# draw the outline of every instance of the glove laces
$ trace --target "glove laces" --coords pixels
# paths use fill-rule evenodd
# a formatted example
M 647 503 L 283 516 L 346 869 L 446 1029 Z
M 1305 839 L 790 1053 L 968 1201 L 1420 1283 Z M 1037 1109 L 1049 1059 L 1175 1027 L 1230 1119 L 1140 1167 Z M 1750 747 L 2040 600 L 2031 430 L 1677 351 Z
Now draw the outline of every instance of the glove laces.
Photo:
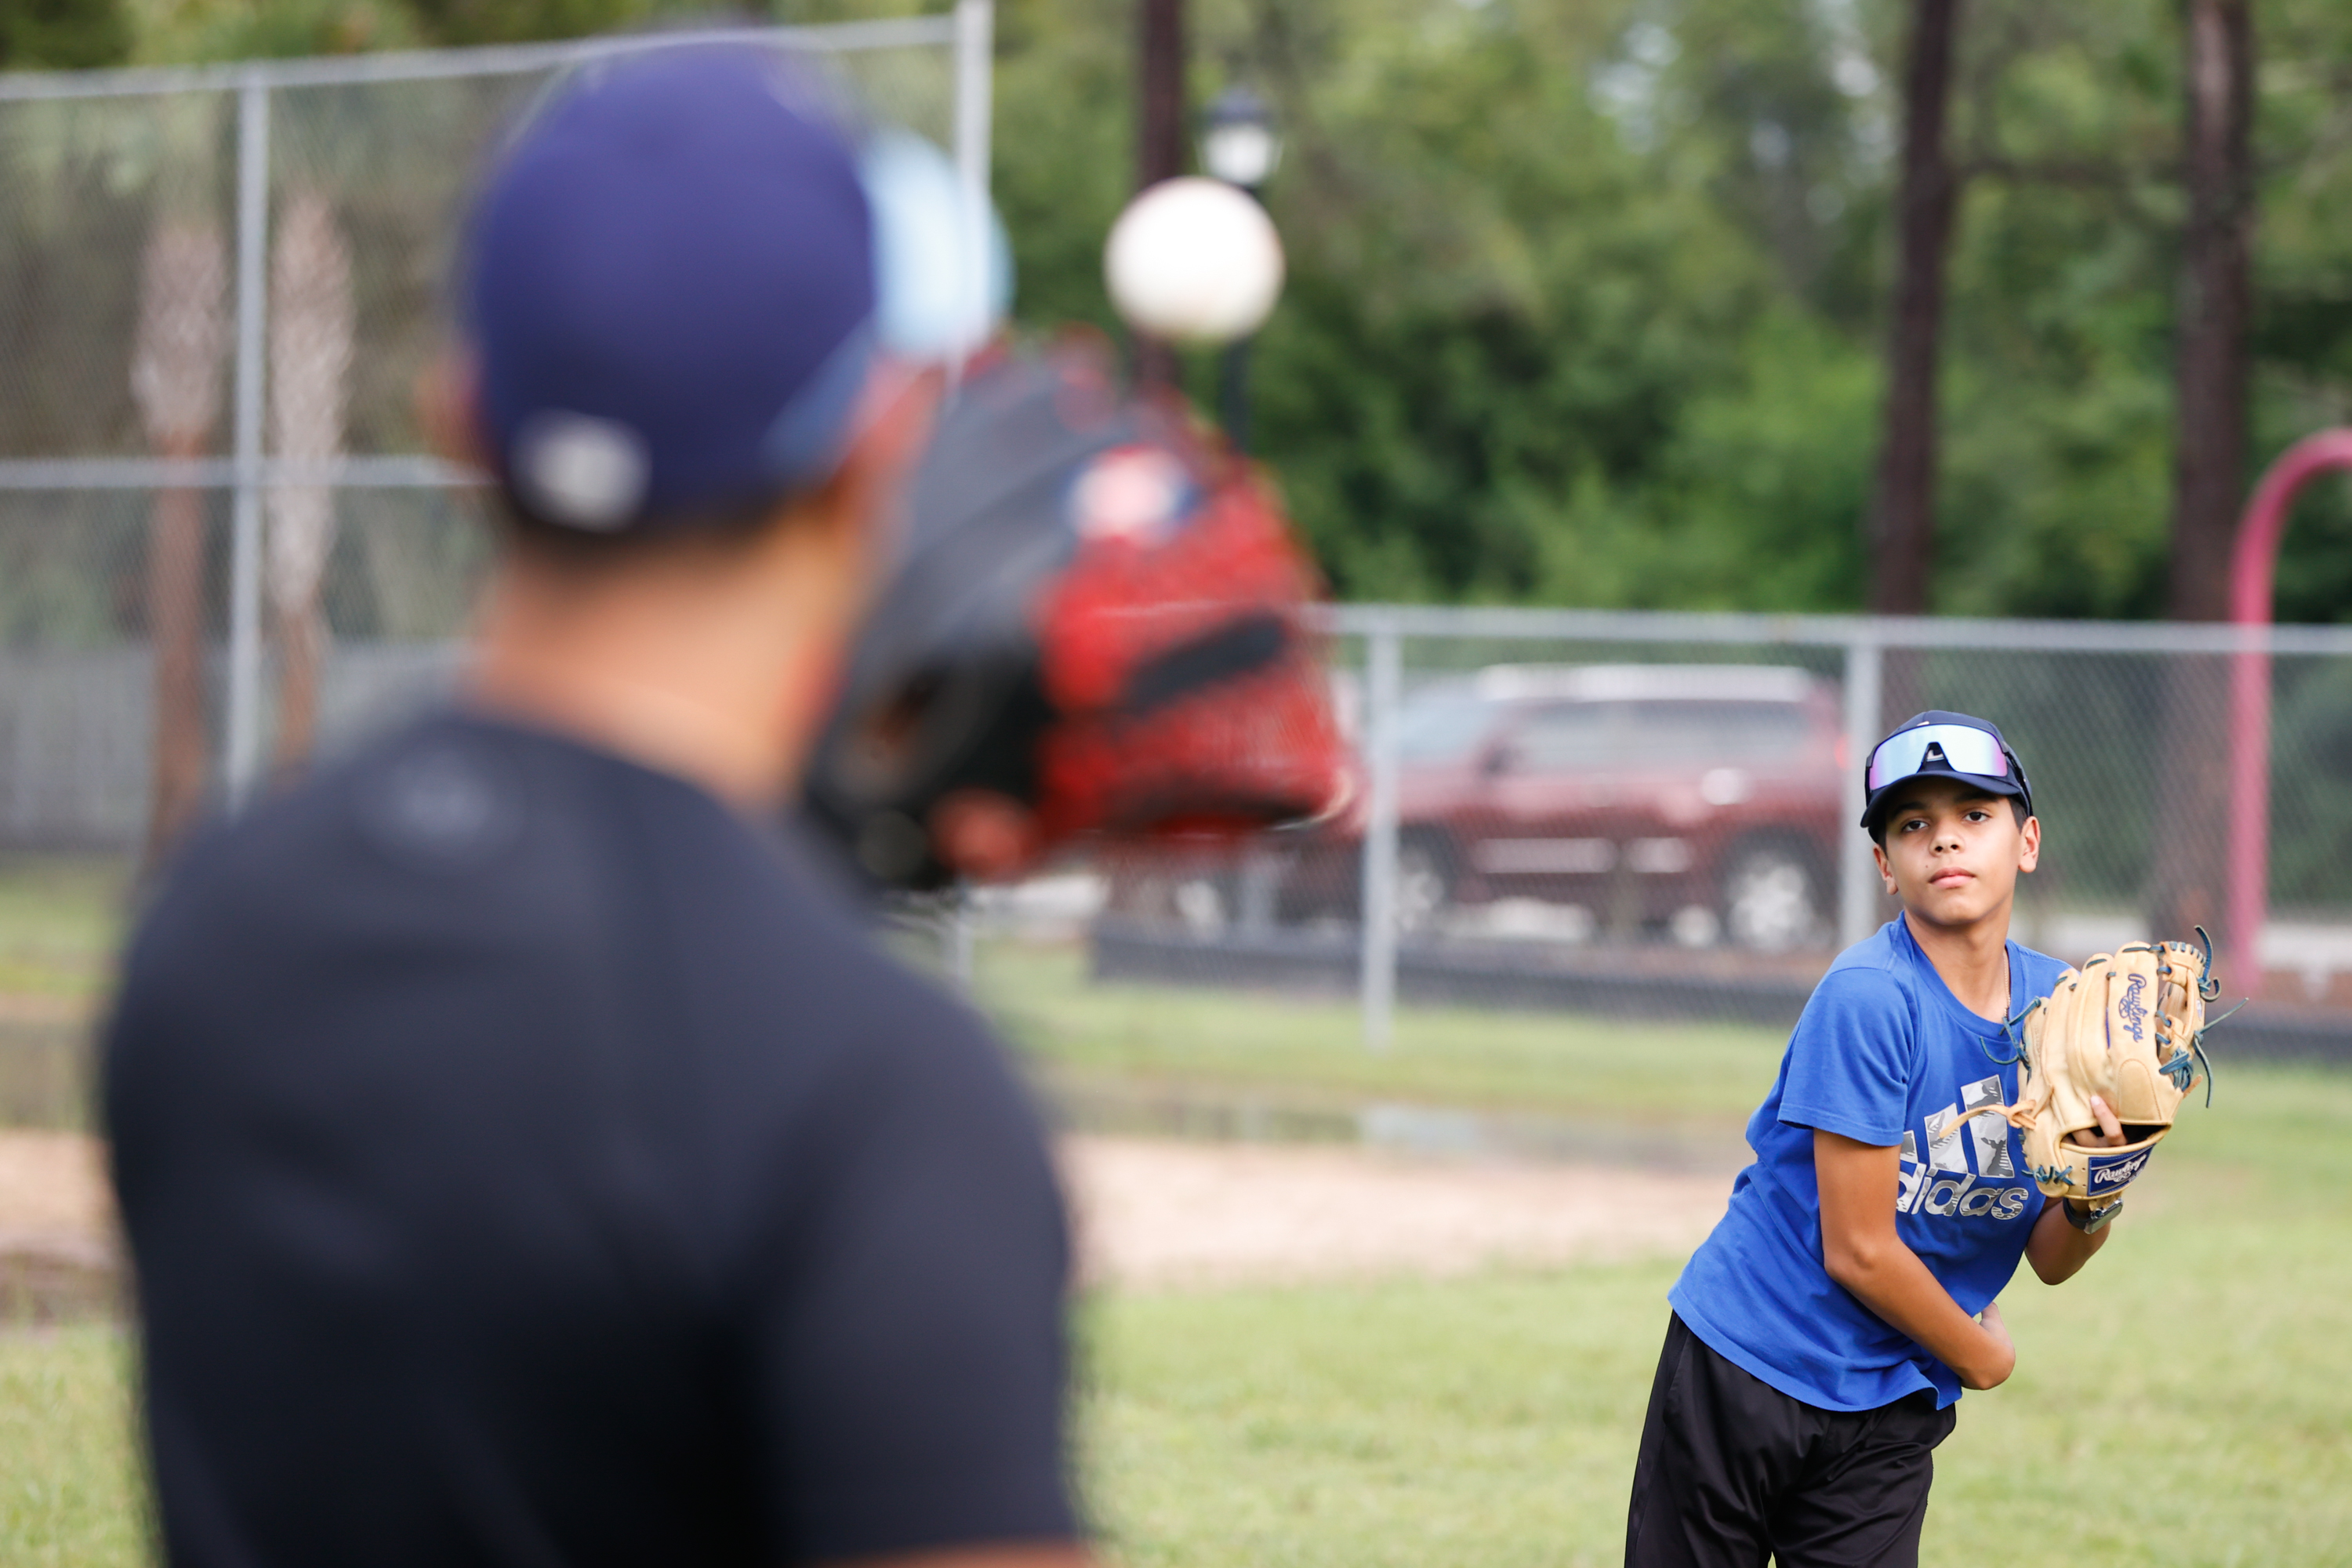
M 2031 1063 L 2026 1045 L 2018 1029 L 2047 998 L 2035 998 L 2014 1016 L 2005 1019 L 2001 1025 L 2002 1037 L 2007 1039 L 2012 1053 L 2006 1057 L 1996 1055 L 1990 1037 L 1979 1037 L 1980 1047 L 1988 1058 L 1996 1066 L 2007 1067 L 2022 1063 L 2031 1068 Z
M 2158 1066 L 2179 1093 L 2187 1094 L 2202 1070 L 2207 1091 L 2204 1103 L 2210 1108 L 2215 1076 L 2203 1045 L 2205 1035 L 2242 1010 L 2248 1001 L 2242 1002 L 2192 1033 L 2184 1044 L 2163 1031 L 2169 1017 L 2158 1011 L 2159 1044 L 2170 1047 L 2170 1054 Z M 1979 1037 L 1980 1049 L 1999 1068 L 2022 1064 L 2030 1071 L 2033 1067 L 2021 1027 L 2048 998 L 2036 998 L 2016 1016 L 2002 1022 L 2001 1034 L 2011 1048 L 2007 1057 L 1997 1054 L 1990 1037 Z M 2213 976 L 2214 950 L 2209 932 L 2200 925 L 2194 928 L 2201 948 L 2200 969 L 2193 985 L 2200 999 L 2209 1003 L 2217 999 L 2221 986 Z M 1964 1114 L 1959 1121 L 1988 1112 L 1997 1113 L 2021 1131 L 2030 1131 L 2035 1120 L 2035 1106 L 2022 1101 L 2014 1107 L 1985 1106 Z M 2176 967 L 2166 961 L 2168 944 L 2151 944 L 2158 955 L 2157 973 L 2168 978 Z
M 2203 1045 L 2204 1036 L 2243 1008 L 2250 997 L 2193 1032 L 2185 1045 L 2163 1035 L 2160 1041 L 2174 1047 L 2172 1053 L 2158 1068 L 2170 1079 L 2178 1092 L 2187 1093 L 2200 1068 L 2203 1071 L 2207 1091 L 2205 1105 L 2211 1106 L 2214 1075 Z M 2212 974 L 2214 950 L 2209 932 L 2200 925 L 2193 928 L 2201 946 L 2200 968 L 2194 987 L 2200 1000 L 2210 1003 L 2217 999 L 2221 987 Z M 2169 975 L 2174 970 L 2159 957 L 2158 967 L 2158 975 Z

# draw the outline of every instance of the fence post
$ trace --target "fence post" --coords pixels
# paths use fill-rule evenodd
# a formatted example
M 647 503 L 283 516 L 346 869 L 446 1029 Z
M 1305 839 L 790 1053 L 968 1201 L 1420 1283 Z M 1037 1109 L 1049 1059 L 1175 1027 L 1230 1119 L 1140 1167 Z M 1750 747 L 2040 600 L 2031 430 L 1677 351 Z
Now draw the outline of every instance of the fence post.
M 1398 812 L 1397 713 L 1401 682 L 1401 636 L 1393 624 L 1383 621 L 1368 633 L 1365 731 L 1370 789 L 1362 857 L 1360 910 L 1362 1034 L 1368 1049 L 1384 1050 L 1391 1040 L 1396 974 L 1396 891 Z
M 970 998 L 973 988 L 976 916 L 972 889 L 970 883 L 960 879 L 945 898 L 945 957 L 947 971 L 959 994 Z
M 955 100 L 954 111 L 954 157 L 966 185 L 985 198 L 991 189 L 992 95 L 993 0 L 957 0 L 954 11 Z
M 1870 750 L 1881 737 L 1882 666 L 1883 647 L 1873 634 L 1857 634 L 1845 647 L 1844 721 L 1847 763 L 1843 778 L 1840 829 L 1842 845 L 1839 937 L 1842 948 L 1866 939 L 1876 926 L 1881 885 L 1869 837 L 1856 827 L 1867 800 L 1864 775 Z
M 230 626 L 226 711 L 226 787 L 231 808 L 242 805 L 252 792 L 259 764 L 261 539 L 261 463 L 269 153 L 269 88 L 257 76 L 247 79 L 239 89 L 236 345 L 234 384 L 235 469 L 230 596 Z

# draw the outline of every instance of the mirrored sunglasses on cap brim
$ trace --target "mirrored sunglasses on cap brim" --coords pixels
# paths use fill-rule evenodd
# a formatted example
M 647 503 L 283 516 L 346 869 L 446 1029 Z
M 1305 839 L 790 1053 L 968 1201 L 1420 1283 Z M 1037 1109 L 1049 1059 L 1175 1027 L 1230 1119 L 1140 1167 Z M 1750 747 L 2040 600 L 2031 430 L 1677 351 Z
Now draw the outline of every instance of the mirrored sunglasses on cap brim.
M 1897 732 L 1882 742 L 1872 754 L 1866 775 L 1866 787 L 1873 792 L 1921 772 L 1931 749 L 1939 750 L 1943 763 L 1956 773 L 2024 782 L 2011 764 L 2000 740 L 1984 731 L 1959 725 L 1927 725 Z

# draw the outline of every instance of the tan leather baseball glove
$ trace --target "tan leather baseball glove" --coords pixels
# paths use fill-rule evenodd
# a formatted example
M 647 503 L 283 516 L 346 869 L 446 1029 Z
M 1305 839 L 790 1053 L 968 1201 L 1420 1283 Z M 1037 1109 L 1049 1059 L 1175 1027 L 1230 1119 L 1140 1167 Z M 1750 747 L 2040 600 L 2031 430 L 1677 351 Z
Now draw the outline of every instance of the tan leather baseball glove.
M 2083 1200 L 2103 1207 L 2144 1170 L 2155 1147 L 2172 1128 L 2178 1109 L 2202 1077 L 2211 1090 L 2201 1043 L 2206 1005 L 2219 991 L 2210 975 L 2210 949 L 2170 942 L 2130 945 L 2065 972 L 2048 995 L 2024 1016 L 2020 1099 L 2015 1106 L 1985 1106 L 1967 1114 L 1999 1113 L 2021 1131 L 2030 1173 L 2045 1196 Z M 2121 1147 L 2098 1146 L 2099 1126 L 2089 1101 L 2102 1098 L 2124 1128 Z

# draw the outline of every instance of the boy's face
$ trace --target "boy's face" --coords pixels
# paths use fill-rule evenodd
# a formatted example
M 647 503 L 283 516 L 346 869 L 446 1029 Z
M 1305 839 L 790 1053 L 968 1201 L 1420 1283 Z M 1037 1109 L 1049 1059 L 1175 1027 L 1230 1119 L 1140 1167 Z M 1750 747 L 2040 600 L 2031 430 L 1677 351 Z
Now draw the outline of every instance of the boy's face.
M 2017 877 L 2036 868 L 2040 836 L 2038 817 L 2019 824 L 2011 802 L 1958 779 L 1923 777 L 1904 783 L 1885 805 L 1884 843 L 1874 850 L 1885 887 L 1914 918 L 1941 927 L 1965 927 L 2006 912 L 2013 899 Z

